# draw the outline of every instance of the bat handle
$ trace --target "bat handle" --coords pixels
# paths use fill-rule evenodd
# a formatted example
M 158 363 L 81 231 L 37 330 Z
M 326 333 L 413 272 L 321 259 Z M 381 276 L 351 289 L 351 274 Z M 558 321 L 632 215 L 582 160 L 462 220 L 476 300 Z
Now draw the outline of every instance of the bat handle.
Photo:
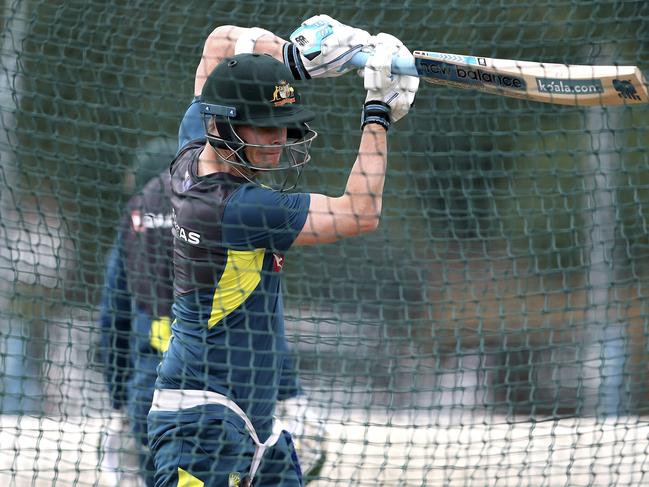
M 411 59 L 400 57 L 394 57 L 392 61 L 391 72 L 394 74 L 398 74 L 414 76 L 418 76 L 418 73 Z M 371 53 L 363 51 L 358 51 L 351 59 L 348 63 L 357 68 L 363 68 L 371 54 Z

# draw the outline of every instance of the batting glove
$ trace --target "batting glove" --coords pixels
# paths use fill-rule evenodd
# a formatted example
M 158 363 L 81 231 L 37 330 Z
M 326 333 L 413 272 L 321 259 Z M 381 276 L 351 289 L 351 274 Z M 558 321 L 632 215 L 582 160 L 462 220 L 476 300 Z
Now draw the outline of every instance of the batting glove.
M 285 62 L 293 72 L 296 79 L 336 77 L 344 74 L 354 68 L 345 64 L 370 41 L 371 35 L 366 31 L 345 25 L 327 15 L 317 15 L 303 22 L 301 26 L 292 33 L 290 37 L 291 43 L 284 45 L 284 58 Z
M 392 57 L 410 58 L 414 66 L 414 59 L 411 53 L 400 40 L 390 34 L 380 33 L 369 40 L 371 54 L 362 72 L 364 79 L 364 86 L 367 91 L 366 106 L 371 102 L 379 102 L 390 107 L 390 122 L 396 122 L 407 114 L 414 101 L 419 85 L 419 77 L 403 75 L 393 75 L 391 71 Z

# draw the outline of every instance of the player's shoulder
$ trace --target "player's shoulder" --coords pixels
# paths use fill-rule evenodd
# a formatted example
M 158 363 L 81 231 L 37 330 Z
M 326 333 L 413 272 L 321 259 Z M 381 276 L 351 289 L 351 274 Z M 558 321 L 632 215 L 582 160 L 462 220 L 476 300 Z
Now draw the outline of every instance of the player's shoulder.
M 277 192 L 250 182 L 242 183 L 233 194 L 231 198 L 231 202 L 234 203 L 250 201 L 272 201 L 278 199 L 278 194 Z
M 295 206 L 296 200 L 301 200 L 309 196 L 305 193 L 289 193 L 278 191 L 252 183 L 246 183 L 241 185 L 230 197 L 229 204 L 234 205 L 256 206 L 258 208 L 287 207 Z
M 170 172 L 172 175 L 178 171 L 181 166 L 186 165 L 196 158 L 197 154 L 201 154 L 200 153 L 205 144 L 204 141 L 200 141 L 196 140 L 186 144 L 180 149 L 171 163 L 170 168 Z
M 241 184 L 238 194 L 240 198 L 257 198 L 275 200 L 283 200 L 303 197 L 304 196 L 308 196 L 308 193 L 279 191 L 268 187 L 264 185 L 252 182 L 248 182 Z
M 305 193 L 288 193 L 277 191 L 251 183 L 241 185 L 228 199 L 224 215 L 227 221 L 249 222 L 254 221 L 260 224 L 269 224 L 279 219 L 289 219 L 293 213 L 299 213 L 308 211 L 309 201 L 309 195 Z
M 178 153 L 172 162 L 169 169 L 170 177 L 170 184 L 174 192 L 179 194 L 185 192 L 189 189 L 196 183 L 197 179 L 196 171 L 197 161 L 204 145 L 203 143 L 196 142 L 185 145 Z

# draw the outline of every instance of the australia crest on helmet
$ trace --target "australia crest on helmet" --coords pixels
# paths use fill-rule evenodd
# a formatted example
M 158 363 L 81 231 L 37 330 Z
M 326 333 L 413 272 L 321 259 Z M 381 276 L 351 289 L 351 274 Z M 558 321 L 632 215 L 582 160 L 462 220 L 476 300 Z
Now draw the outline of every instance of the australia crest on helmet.
M 294 88 L 285 80 L 281 80 L 275 87 L 271 101 L 276 107 L 291 103 L 295 103 L 296 101 Z

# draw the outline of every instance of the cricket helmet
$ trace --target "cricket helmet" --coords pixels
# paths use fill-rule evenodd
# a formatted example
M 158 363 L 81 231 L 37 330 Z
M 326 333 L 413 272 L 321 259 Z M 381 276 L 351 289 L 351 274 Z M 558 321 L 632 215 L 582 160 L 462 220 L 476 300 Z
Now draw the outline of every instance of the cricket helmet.
M 258 175 L 263 174 L 283 178 L 280 189 L 285 190 L 294 188 L 303 169 L 310 159 L 309 148 L 317 133 L 306 124 L 316 116 L 313 112 L 304 107 L 297 89 L 290 82 L 293 78 L 291 72 L 283 63 L 268 55 L 246 53 L 224 59 L 210 74 L 203 88 L 201 96 L 201 110 L 207 141 L 216 149 L 231 151 L 224 160 L 237 167 L 253 171 Z M 262 167 L 247 158 L 245 147 L 265 147 L 264 145 L 247 143 L 237 132 L 237 127 L 244 126 L 267 128 L 287 128 L 287 142 L 283 144 L 279 164 L 275 167 Z M 219 134 L 213 133 L 210 123 L 212 119 Z

